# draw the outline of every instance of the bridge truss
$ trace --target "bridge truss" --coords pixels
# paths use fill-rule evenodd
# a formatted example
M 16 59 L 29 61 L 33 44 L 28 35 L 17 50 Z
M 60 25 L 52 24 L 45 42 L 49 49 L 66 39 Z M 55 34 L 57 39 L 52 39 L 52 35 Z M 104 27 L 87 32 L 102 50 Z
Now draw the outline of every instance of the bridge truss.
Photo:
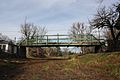
M 22 43 L 21 41 L 20 46 L 36 47 L 65 47 L 68 46 L 66 47 L 72 46 L 76 46 L 78 47 L 87 46 L 85 47 L 89 46 L 87 47 L 92 46 L 98 46 L 104 44 L 104 40 L 102 39 L 98 39 L 91 34 L 83 34 L 75 35 L 78 37 L 70 37 L 70 35 L 62 35 L 59 34 L 55 35 L 46 35 L 36 36 L 32 38 L 31 37 L 27 39 L 22 40 Z

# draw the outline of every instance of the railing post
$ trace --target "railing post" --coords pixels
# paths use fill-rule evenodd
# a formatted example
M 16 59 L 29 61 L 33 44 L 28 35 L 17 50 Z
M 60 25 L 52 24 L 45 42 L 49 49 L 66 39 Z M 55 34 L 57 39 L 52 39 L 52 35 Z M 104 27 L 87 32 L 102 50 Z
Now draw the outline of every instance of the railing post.
M 27 39 L 25 39 L 25 45 L 27 45 Z
M 59 34 L 57 34 L 57 42 L 59 45 Z
M 37 35 L 37 46 L 38 44 L 38 33 Z
M 47 40 L 46 45 L 48 45 L 48 35 L 45 36 L 47 36 Z
M 91 46 L 92 44 L 93 40 L 92 42 L 93 38 L 92 34 L 90 35 L 91 37 Z
M 28 39 L 27 37 L 25 43 L 26 41 L 26 45 L 28 45 Z

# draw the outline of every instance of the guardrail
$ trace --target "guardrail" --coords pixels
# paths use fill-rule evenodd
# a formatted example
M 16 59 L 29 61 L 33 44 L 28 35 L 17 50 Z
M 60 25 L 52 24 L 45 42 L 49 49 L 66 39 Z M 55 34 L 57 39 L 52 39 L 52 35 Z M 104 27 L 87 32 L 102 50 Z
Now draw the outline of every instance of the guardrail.
M 33 46 L 37 45 L 35 46 L 40 45 L 38 46 L 42 45 L 40 46 L 45 45 L 43 46 L 48 45 L 52 45 L 50 46 L 55 45 L 101 45 L 100 42 L 104 39 L 99 40 L 91 34 L 83 34 L 85 35 L 81 34 L 75 36 L 77 37 L 70 37 L 70 35 L 62 35 L 56 34 L 58 35 L 46 35 L 36 36 L 33 38 L 29 37 L 28 39 L 24 39 L 20 45 L 35 45 Z

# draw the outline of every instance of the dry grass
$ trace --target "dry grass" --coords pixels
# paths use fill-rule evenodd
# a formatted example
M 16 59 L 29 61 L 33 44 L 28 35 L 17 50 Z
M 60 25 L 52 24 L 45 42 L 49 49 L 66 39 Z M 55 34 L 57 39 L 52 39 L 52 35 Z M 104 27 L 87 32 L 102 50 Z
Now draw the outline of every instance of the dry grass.
M 115 52 L 117 53 L 104 53 L 92 54 L 88 54 L 81 56 L 71 56 L 71 58 L 69 59 L 58 59 L 57 61 L 57 58 L 53 59 L 49 59 L 39 60 L 41 59 L 33 60 L 22 60 L 22 63 L 21 60 L 15 61 L 8 61 L 6 62 L 0 61 L 0 79 L 5 80 L 120 80 L 120 52 Z

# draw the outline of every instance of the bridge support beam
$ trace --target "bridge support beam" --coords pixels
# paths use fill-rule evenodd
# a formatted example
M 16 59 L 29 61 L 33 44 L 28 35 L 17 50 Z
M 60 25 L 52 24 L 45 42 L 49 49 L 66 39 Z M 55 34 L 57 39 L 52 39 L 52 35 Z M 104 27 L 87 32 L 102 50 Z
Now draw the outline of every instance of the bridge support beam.
M 18 57 L 22 58 L 26 58 L 26 47 L 22 46 L 19 46 L 18 51 L 18 55 L 17 53 Z
M 57 49 L 57 54 L 60 56 L 62 56 L 61 49 L 60 47 L 56 47 Z
M 97 46 L 95 46 L 95 53 L 98 53 L 100 50 L 101 46 L 99 45 Z

